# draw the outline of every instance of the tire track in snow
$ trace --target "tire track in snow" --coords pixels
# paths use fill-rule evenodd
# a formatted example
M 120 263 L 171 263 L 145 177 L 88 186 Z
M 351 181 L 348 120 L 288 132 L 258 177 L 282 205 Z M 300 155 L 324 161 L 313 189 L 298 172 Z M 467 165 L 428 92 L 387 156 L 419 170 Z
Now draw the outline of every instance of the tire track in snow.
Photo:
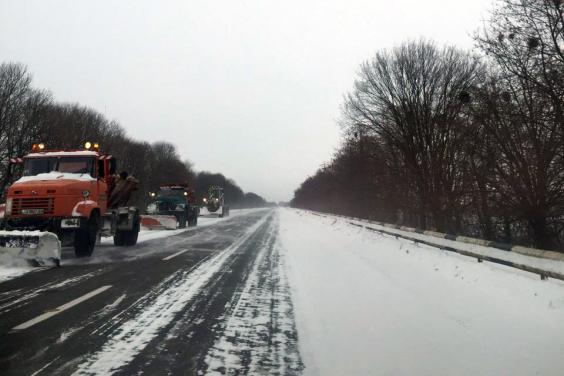
M 224 264 L 238 249 L 249 238 L 263 225 L 270 216 L 265 216 L 247 230 L 245 234 L 237 240 L 228 248 L 209 257 L 192 270 L 179 270 L 153 290 L 156 296 L 151 305 L 146 307 L 134 317 L 122 323 L 114 330 L 115 334 L 106 342 L 98 352 L 84 356 L 74 375 L 109 374 L 114 372 L 130 363 L 140 351 L 144 349 L 176 316 L 222 268 Z
M 300 375 L 304 367 L 297 347 L 297 333 L 294 321 L 290 290 L 285 273 L 283 257 L 276 243 L 278 226 L 278 217 L 271 224 L 269 235 L 264 242 L 242 289 L 234 296 L 226 309 L 230 313 L 223 324 L 216 329 L 216 341 L 205 357 L 206 368 L 199 370 L 198 375 Z
M 232 254 L 222 267 L 182 312 L 178 314 L 168 327 L 164 328 L 158 336 L 126 367 L 120 369 L 119 375 L 142 374 L 159 374 L 166 368 L 168 374 L 196 374 L 198 369 L 205 366 L 204 358 L 208 350 L 213 344 L 215 335 L 214 330 L 225 318 L 225 310 L 239 286 L 243 285 L 246 278 L 252 268 L 253 262 L 262 246 L 271 222 L 271 216 L 265 223 Z

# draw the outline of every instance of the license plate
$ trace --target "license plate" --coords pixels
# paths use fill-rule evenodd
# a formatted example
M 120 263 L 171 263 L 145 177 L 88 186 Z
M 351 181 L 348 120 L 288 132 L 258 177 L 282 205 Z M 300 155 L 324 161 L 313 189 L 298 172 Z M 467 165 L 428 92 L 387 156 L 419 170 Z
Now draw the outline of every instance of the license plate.
M 32 209 L 23 209 L 21 210 L 21 214 L 28 215 L 33 215 L 42 214 L 44 213 L 44 209 L 39 208 L 36 208 Z
M 76 228 L 80 227 L 80 220 L 77 218 L 71 218 L 67 219 L 63 219 L 61 223 L 61 228 Z

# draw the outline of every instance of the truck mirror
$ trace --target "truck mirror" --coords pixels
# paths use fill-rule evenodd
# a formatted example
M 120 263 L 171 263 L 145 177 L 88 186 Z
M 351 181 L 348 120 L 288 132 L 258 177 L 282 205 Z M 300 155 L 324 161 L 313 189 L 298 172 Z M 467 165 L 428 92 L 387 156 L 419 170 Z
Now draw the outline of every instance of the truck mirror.
M 117 165 L 116 160 L 115 158 L 111 158 L 109 161 L 109 173 L 110 175 L 114 175 L 116 173 L 117 169 Z
M 104 178 L 105 176 L 105 171 L 104 160 L 98 160 L 98 178 Z

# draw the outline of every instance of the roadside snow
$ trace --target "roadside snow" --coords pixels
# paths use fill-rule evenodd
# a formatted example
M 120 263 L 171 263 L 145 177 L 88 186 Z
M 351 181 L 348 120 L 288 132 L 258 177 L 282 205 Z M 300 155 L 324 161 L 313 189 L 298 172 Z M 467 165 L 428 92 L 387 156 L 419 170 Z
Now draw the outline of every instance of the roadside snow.
M 564 284 L 554 280 L 542 281 L 536 275 L 454 254 L 431 247 L 415 245 L 411 242 L 382 235 L 348 224 L 346 220 L 334 217 L 322 218 L 303 211 L 281 209 L 279 241 L 286 259 L 298 330 L 300 351 L 305 365 L 304 375 L 561 375 L 564 368 Z
M 457 249 L 469 251 L 477 254 L 493 256 L 499 259 L 518 264 L 522 264 L 548 271 L 564 274 L 564 263 L 563 261 L 531 256 L 515 252 L 511 252 L 491 247 L 483 246 L 476 244 L 465 243 L 429 235 L 395 229 L 360 220 L 348 219 L 351 222 L 396 234 L 405 235 L 417 239 L 431 242 L 438 245 L 452 247 Z

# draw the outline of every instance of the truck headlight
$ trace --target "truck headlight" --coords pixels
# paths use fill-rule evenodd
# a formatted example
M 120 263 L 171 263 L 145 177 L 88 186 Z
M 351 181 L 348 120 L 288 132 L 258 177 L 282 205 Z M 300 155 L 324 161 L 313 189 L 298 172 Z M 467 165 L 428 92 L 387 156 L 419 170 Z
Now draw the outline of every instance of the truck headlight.
M 12 212 L 13 200 L 10 196 L 6 201 L 5 212 L 6 215 L 11 215 Z

